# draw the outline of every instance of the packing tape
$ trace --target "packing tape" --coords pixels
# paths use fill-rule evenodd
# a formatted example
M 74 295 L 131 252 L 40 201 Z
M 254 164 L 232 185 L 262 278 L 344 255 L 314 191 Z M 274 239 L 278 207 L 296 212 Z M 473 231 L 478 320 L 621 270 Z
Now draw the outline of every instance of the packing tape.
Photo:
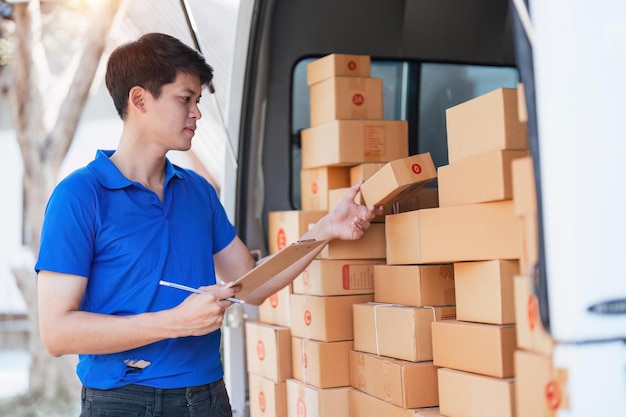
M 306 383 L 308 382 L 306 370 L 307 368 L 307 363 L 306 363 L 308 359 L 306 355 L 305 344 L 305 342 L 309 339 L 302 338 L 301 341 L 301 358 L 300 358 L 302 366 L 302 380 L 305 384 Z
M 436 322 L 437 320 L 435 307 L 433 306 L 424 306 L 421 308 L 430 308 L 432 310 L 433 314 L 433 321 L 435 321 Z
M 378 355 L 380 355 L 379 346 L 379 341 L 377 313 L 377 308 L 382 307 L 397 306 L 397 304 L 376 304 L 374 307 L 374 319 L 375 333 L 376 353 Z

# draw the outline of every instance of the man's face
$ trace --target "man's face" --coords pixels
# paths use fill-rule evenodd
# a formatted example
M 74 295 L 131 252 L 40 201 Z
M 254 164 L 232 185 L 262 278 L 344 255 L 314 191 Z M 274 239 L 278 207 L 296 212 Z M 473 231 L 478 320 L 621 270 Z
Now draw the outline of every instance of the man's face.
M 198 76 L 179 72 L 174 82 L 162 86 L 160 97 L 156 99 L 146 90 L 145 103 L 146 115 L 144 127 L 146 132 L 146 140 L 150 143 L 162 146 L 166 152 L 170 150 L 178 150 L 185 151 L 191 148 L 191 141 L 195 133 L 197 120 L 201 118 L 201 114 L 198 105 L 201 95 L 202 87 Z

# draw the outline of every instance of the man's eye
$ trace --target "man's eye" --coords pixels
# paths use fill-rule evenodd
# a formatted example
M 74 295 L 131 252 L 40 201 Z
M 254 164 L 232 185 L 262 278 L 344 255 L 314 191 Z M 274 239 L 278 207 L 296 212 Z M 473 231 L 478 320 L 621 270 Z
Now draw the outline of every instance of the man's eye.
M 191 99 L 191 97 L 185 96 L 183 97 L 182 98 L 184 102 L 189 102 Z

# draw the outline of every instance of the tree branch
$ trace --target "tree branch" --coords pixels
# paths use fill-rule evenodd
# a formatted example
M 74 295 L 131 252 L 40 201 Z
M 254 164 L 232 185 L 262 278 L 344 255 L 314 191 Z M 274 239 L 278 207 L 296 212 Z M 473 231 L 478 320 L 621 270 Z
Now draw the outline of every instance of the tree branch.
M 36 170 L 40 162 L 38 148 L 40 139 L 43 135 L 42 114 L 43 110 L 41 106 L 42 100 L 41 92 L 39 88 L 39 75 L 42 71 L 40 67 L 47 71 L 47 64 L 40 40 L 41 32 L 41 22 L 39 16 L 40 11 L 38 2 L 30 2 L 26 4 L 15 4 L 13 13 L 16 24 L 15 40 L 15 51 L 12 72 L 13 80 L 12 84 L 13 118 L 17 134 L 17 138 L 25 163 L 25 167 L 29 166 Z
M 97 72 L 103 54 L 110 29 L 120 7 L 121 0 L 111 0 L 102 3 L 102 8 L 93 10 L 89 25 L 90 29 L 87 34 L 85 44 L 78 68 L 64 100 L 60 107 L 59 116 L 54 126 L 42 144 L 42 153 L 46 159 L 50 158 L 53 165 L 59 169 L 72 143 L 84 107 L 89 95 L 90 88 Z

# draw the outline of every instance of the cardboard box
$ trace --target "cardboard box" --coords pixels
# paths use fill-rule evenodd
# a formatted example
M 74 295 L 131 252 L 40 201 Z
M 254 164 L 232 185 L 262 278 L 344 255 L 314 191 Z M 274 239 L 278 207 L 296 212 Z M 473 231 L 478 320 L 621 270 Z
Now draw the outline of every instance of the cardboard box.
M 497 150 L 472 156 L 439 168 L 437 173 L 439 192 L 439 207 L 496 201 L 513 199 L 511 167 L 512 161 L 527 156 L 527 151 L 511 151 Z
M 320 388 L 329 388 L 346 386 L 350 386 L 350 372 L 349 363 L 350 353 L 353 347 L 353 341 L 327 342 L 322 342 L 314 340 L 295 337 L 292 337 L 292 360 L 293 378 L 310 385 Z
M 370 77 L 371 65 L 371 59 L 369 55 L 332 54 L 330 54 L 311 62 L 307 66 L 307 84 L 310 86 L 329 78 L 341 76 L 342 77 Z
M 306 385 L 293 379 L 287 380 L 288 414 L 289 417 L 312 417 L 319 416 L 350 417 L 349 402 L 349 395 L 350 387 L 344 387 L 320 389 L 310 385 Z
M 542 354 L 546 356 L 551 356 L 554 348 L 554 340 L 543 326 L 540 318 L 539 307 L 537 298 L 532 290 L 532 281 L 530 276 L 526 275 L 519 275 L 514 277 L 514 283 L 515 311 L 517 324 L 516 328 L 517 346 L 520 348 Z
M 400 407 L 407 408 L 431 407 L 438 406 L 438 394 L 437 369 L 431 361 L 415 362 L 404 361 L 352 350 L 350 354 L 350 380 L 353 387 L 377 398 Z
M 521 238 L 516 216 L 514 214 L 512 201 L 497 202 L 427 209 L 386 216 L 386 228 L 387 264 L 436 264 L 470 261 L 500 259 L 518 259 L 521 249 Z
M 386 216 L 389 215 L 429 208 L 435 208 L 439 206 L 438 201 L 438 189 L 427 186 L 408 193 L 404 196 L 401 196 L 399 200 L 383 206 L 383 211 L 382 215 L 376 215 L 372 222 L 385 222 Z
M 290 327 L 290 296 L 292 291 L 291 286 L 288 286 L 273 294 L 264 301 L 259 307 L 258 311 L 259 317 L 259 321 L 267 323 L 286 327 Z
M 333 120 L 323 124 L 305 129 L 301 131 L 302 159 L 302 169 L 326 166 L 352 166 L 366 162 L 386 162 L 408 156 L 408 122 L 400 120 Z
M 533 162 L 531 157 L 528 156 L 523 158 L 519 158 L 512 161 L 512 183 L 513 197 L 515 213 L 519 216 L 533 214 L 537 214 L 537 201 L 535 181 Z
M 365 181 L 362 185 L 360 190 L 366 205 L 380 206 L 399 201 L 408 195 L 416 192 L 423 187 L 437 178 L 437 172 L 430 154 L 430 152 L 425 153 L 395 160 L 388 163 Z
M 446 110 L 446 121 L 448 152 L 448 159 L 450 164 L 472 156 L 495 150 L 528 150 L 528 134 L 526 124 L 519 121 L 518 114 L 517 90 L 508 88 L 500 88 L 493 91 L 462 103 Z
M 385 264 L 385 260 L 330 260 L 314 259 L 307 267 L 293 282 L 293 289 L 294 293 L 324 296 L 341 295 L 370 294 L 374 294 L 374 269 L 375 265 Z
M 245 324 L 246 338 L 246 347 L 247 369 L 248 371 L 267 378 L 277 382 L 282 382 L 292 376 L 291 357 L 291 332 L 289 328 L 269 324 L 256 321 L 247 321 Z
M 383 215 L 376 215 L 374 222 L 384 222 L 385 215 L 421 209 L 438 207 L 438 190 L 434 187 L 425 187 L 420 189 L 415 193 L 411 193 L 393 204 L 383 206 L 384 210 Z M 367 180 L 374 174 L 382 169 L 387 163 L 365 163 L 354 166 L 350 170 L 350 183 L 355 184 L 361 180 Z M 364 202 L 361 194 L 359 194 L 360 198 L 356 201 L 362 205 Z
M 296 241 L 309 229 L 309 225 L 315 223 L 325 215 L 328 211 L 319 210 L 313 211 L 291 210 L 285 211 L 273 211 L 268 213 L 268 246 L 270 254 L 274 254 L 288 245 Z
M 473 374 L 452 369 L 440 368 L 438 372 L 439 376 L 439 406 L 441 414 L 447 416 L 480 417 L 515 417 L 515 382 L 513 378 L 502 379 Z
M 455 286 L 454 269 L 452 263 L 442 265 L 374 265 L 374 301 L 380 303 L 387 303 L 418 307 L 422 306 L 451 305 L 455 304 Z
M 384 120 L 382 78 L 360 77 L 332 77 L 310 86 L 310 126 L 317 126 L 333 120 Z
M 373 295 L 369 294 L 363 295 L 356 295 L 324 297 L 296 294 L 292 294 L 291 301 L 291 331 L 293 336 L 327 342 L 353 340 L 354 338 L 352 308 L 353 304 L 368 302 L 373 300 Z
M 519 217 L 519 225 L 521 237 L 521 252 L 519 256 L 520 264 L 520 272 L 523 274 L 531 274 L 532 267 L 537 264 L 539 257 L 538 224 L 537 213 L 533 214 L 527 214 Z
M 370 178 L 374 174 L 384 167 L 386 163 L 382 162 L 372 162 L 368 163 L 362 163 L 358 165 L 354 166 L 350 168 L 350 184 L 355 184 L 361 180 L 366 180 Z
M 435 407 L 412 409 L 402 408 L 379 399 L 355 389 L 351 389 L 349 394 L 350 400 L 350 416 L 355 417 L 443 417 L 439 412 L 439 407 Z
M 515 324 L 514 292 L 513 277 L 519 274 L 519 262 L 512 260 L 493 260 L 491 261 L 463 262 L 454 264 L 454 271 L 456 291 L 457 320 L 496 324 Z
M 333 209 L 345 196 L 349 191 L 351 187 L 343 187 L 329 190 L 328 195 L 328 201 L 329 211 Z M 361 197 L 360 193 L 358 193 L 354 200 L 356 204 L 362 204 Z
M 350 187 L 349 171 L 349 167 L 320 167 L 318 168 L 303 169 L 300 171 L 301 183 L 301 204 L 302 210 L 316 210 L 329 211 L 329 192 L 331 189 Z
M 419 189 L 416 193 L 412 193 L 405 197 L 405 198 L 398 201 L 398 204 L 395 208 L 392 204 L 392 211 L 385 214 L 394 214 L 409 211 L 439 207 L 438 188 L 429 186 Z
M 434 208 L 439 207 L 438 196 L 438 189 L 431 187 L 424 187 L 408 193 L 404 196 L 401 196 L 399 200 L 395 201 L 391 204 L 384 206 L 384 214 L 388 215 L 428 208 Z
M 417 307 L 402 306 L 376 303 L 362 303 L 353 305 L 354 335 L 354 349 L 363 352 L 371 353 L 414 362 L 423 361 L 431 361 L 433 357 L 431 326 L 432 321 L 450 320 L 455 318 L 455 306 Z
M 386 244 L 385 225 L 380 223 L 372 223 L 369 228 L 361 238 L 357 240 L 342 240 L 336 239 L 329 242 L 316 257 L 319 259 L 342 259 L 346 260 L 365 259 L 373 260 L 378 259 L 385 259 L 386 253 Z
M 286 382 L 276 382 L 250 372 L 248 375 L 250 413 L 250 417 L 287 417 L 287 399 Z
M 514 375 L 513 354 L 516 347 L 515 325 L 498 325 L 466 322 L 454 320 L 432 322 L 432 337 L 433 361 L 436 366 L 450 368 L 500 378 L 512 377 Z
M 515 384 L 517 417 L 553 417 L 557 415 L 557 411 L 562 408 L 568 409 L 568 398 L 566 386 L 567 376 L 560 370 L 554 369 L 552 357 L 532 352 L 517 349 L 515 353 L 515 366 L 516 380 Z
M 434 208 L 438 207 L 438 188 L 424 187 L 415 192 L 410 194 L 391 204 L 384 206 L 382 214 L 376 214 L 371 223 L 384 223 L 387 215 L 395 214 L 427 208 Z M 329 191 L 329 206 L 331 210 L 336 206 L 349 190 L 349 188 L 342 188 Z M 356 204 L 364 204 L 360 191 L 355 198 Z

